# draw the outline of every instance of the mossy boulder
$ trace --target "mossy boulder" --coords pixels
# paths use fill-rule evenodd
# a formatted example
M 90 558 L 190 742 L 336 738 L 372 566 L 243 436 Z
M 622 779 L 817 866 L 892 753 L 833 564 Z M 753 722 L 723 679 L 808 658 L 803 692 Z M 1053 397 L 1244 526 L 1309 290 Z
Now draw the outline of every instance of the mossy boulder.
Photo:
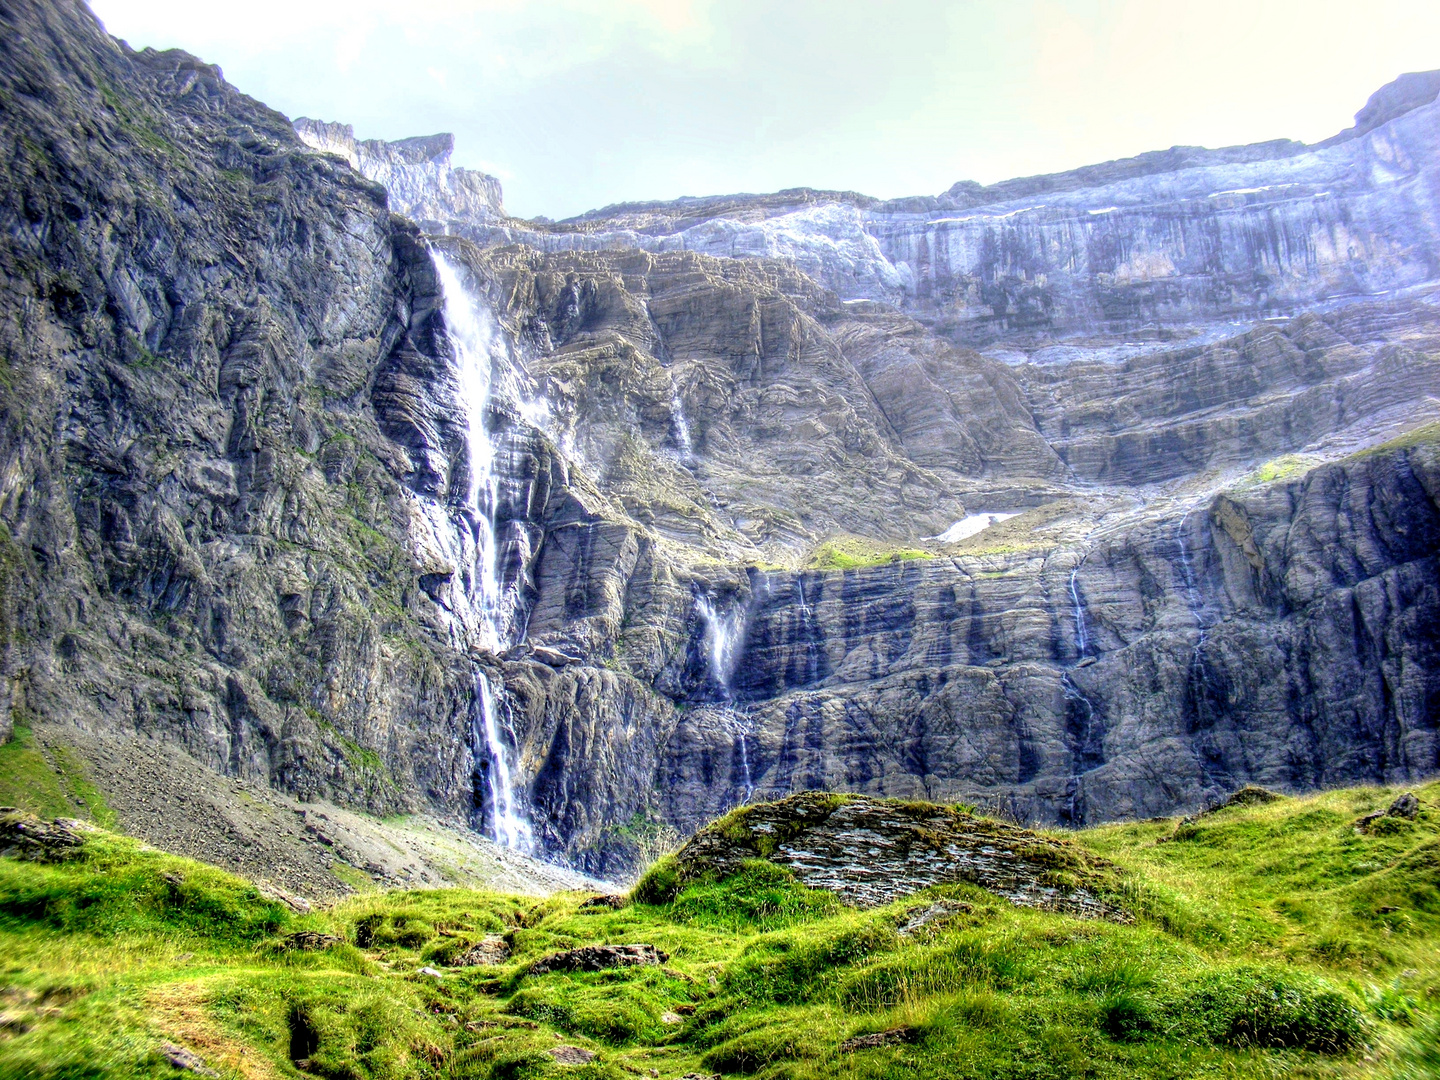
M 1133 918 L 1115 899 L 1122 885 L 1119 869 L 1068 841 L 955 808 L 930 803 L 806 791 L 774 802 L 740 808 L 696 834 L 672 859 L 657 865 L 637 886 L 636 899 L 653 903 L 694 880 L 731 877 L 759 858 L 788 870 L 802 885 L 834 892 L 843 902 L 862 908 L 876 907 L 938 885 L 968 882 L 995 893 L 1014 904 L 1127 923 Z

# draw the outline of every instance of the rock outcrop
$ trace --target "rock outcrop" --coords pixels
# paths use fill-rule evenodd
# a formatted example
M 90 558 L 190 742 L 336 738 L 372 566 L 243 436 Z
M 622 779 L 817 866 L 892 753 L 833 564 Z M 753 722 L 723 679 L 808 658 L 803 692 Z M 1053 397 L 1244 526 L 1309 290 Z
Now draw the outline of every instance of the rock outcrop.
M 747 860 L 761 858 L 790 870 L 802 884 L 834 892 L 843 902 L 860 907 L 879 906 L 935 886 L 967 881 L 1019 905 L 1128 923 L 1133 917 L 1112 898 L 1120 885 L 1119 871 L 1076 846 L 964 810 L 917 802 L 910 803 L 807 791 L 772 803 L 745 806 L 699 832 L 674 856 L 678 875 L 683 882 L 711 874 L 724 878 L 738 871 Z
M 357 140 L 350 125 L 300 118 L 294 122 L 294 131 L 306 145 L 321 152 L 338 155 L 367 178 L 386 187 L 392 209 L 435 231 L 443 231 L 449 222 L 481 222 L 505 216 L 501 183 L 488 174 L 451 165 L 455 137 L 448 133 L 389 142 L 377 139 Z

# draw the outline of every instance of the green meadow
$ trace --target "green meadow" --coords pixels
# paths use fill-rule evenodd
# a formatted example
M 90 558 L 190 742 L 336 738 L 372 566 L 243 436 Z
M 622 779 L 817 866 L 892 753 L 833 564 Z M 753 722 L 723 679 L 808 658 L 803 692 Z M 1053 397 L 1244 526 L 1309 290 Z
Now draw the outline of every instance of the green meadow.
M 663 863 L 642 880 L 624 907 L 584 906 L 589 894 L 522 897 L 461 890 L 362 893 L 303 916 L 265 897 L 249 882 L 96 827 L 72 855 L 49 863 L 0 857 L 0 1078 L 192 1077 L 166 1055 L 181 1046 L 222 1078 L 324 1077 L 332 1080 L 680 1077 L 690 1073 L 816 1080 L 831 1078 L 1440 1077 L 1440 783 L 1416 789 L 1425 806 L 1415 820 L 1386 816 L 1357 831 L 1358 818 L 1388 806 L 1400 789 L 1356 789 L 1221 810 L 1195 819 L 1113 825 L 1065 835 L 1123 868 L 1122 901 L 1135 920 L 1127 926 L 1017 908 L 972 886 L 945 886 L 876 910 L 854 911 L 766 862 L 752 862 L 731 878 L 678 885 Z M 529 974 L 535 960 L 579 945 L 647 943 L 670 955 L 664 963 L 583 973 Z M 511 956 L 500 965 L 451 966 L 483 938 L 503 937 Z M 946 916 L 903 936 L 910 915 L 941 900 Z M 594 1054 L 585 1064 L 563 1064 L 551 1051 L 565 1045 Z

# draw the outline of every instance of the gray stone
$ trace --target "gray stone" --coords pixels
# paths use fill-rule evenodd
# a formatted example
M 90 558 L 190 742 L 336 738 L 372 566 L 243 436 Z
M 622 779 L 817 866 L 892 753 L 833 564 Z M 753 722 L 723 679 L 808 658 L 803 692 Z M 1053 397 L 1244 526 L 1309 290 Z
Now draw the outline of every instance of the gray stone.
M 608 945 L 586 946 L 553 954 L 534 962 L 529 969 L 530 974 L 537 975 L 555 972 L 581 972 L 598 971 L 616 967 L 646 966 L 665 964 L 670 955 L 647 944 L 629 944 L 625 945 Z
M 862 907 L 876 907 L 937 885 L 969 882 L 1015 904 L 1126 923 L 1134 919 L 1114 898 L 1123 877 L 1116 868 L 1072 844 L 988 818 L 932 804 L 808 792 L 774 802 L 748 806 L 696 834 L 675 856 L 682 880 L 696 879 L 707 873 L 732 874 L 748 859 L 763 858 L 789 870 L 806 886 L 830 890 L 847 903 Z
M 569 1045 L 562 1045 L 551 1048 L 548 1052 L 558 1064 L 567 1065 L 584 1065 L 592 1061 L 597 1056 L 594 1052 L 583 1048 Z

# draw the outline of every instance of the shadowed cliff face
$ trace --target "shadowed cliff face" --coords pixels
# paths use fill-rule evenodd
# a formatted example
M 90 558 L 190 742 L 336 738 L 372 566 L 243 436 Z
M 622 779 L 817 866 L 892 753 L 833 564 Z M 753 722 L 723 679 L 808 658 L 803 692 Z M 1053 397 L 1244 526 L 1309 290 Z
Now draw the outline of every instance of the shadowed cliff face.
M 209 767 L 386 812 L 467 797 L 470 668 L 434 635 L 434 609 L 416 587 L 410 482 L 422 471 L 403 446 L 387 438 L 385 374 L 403 368 L 423 379 L 436 363 L 425 298 L 428 261 L 414 227 L 388 213 L 383 189 L 301 147 L 284 118 L 236 92 L 211 68 L 182 53 L 131 53 L 106 38 L 80 4 L 7 4 L 0 58 L 5 191 L 0 203 L 0 340 L 7 374 L 0 387 L 6 720 L 63 721 L 174 739 Z
M 1436 109 L 1424 78 L 1389 87 L 1330 144 L 1173 151 L 1048 177 L 889 203 L 820 191 L 615 208 L 556 226 L 501 219 L 498 184 L 450 167 L 445 139 L 357 144 L 348 130 L 310 123 L 307 138 L 184 53 L 132 53 L 107 38 L 78 4 L 13 3 L 3 11 L 0 288 L 1 738 L 16 720 L 166 738 L 212 769 L 383 813 L 423 808 L 489 830 L 497 761 L 514 776 L 514 798 L 542 849 L 594 872 L 622 875 L 671 828 L 687 831 L 740 801 L 815 787 L 974 802 L 1053 824 L 1193 809 L 1247 781 L 1288 788 L 1416 777 L 1440 767 L 1440 462 L 1434 238 Z M 468 398 L 455 303 L 495 322 L 494 375 L 525 386 Z M 475 553 L 445 530 L 493 531 L 503 632 L 486 644 L 466 629 L 479 604 Z M 477 685 L 496 688 L 489 765 L 477 743 Z

